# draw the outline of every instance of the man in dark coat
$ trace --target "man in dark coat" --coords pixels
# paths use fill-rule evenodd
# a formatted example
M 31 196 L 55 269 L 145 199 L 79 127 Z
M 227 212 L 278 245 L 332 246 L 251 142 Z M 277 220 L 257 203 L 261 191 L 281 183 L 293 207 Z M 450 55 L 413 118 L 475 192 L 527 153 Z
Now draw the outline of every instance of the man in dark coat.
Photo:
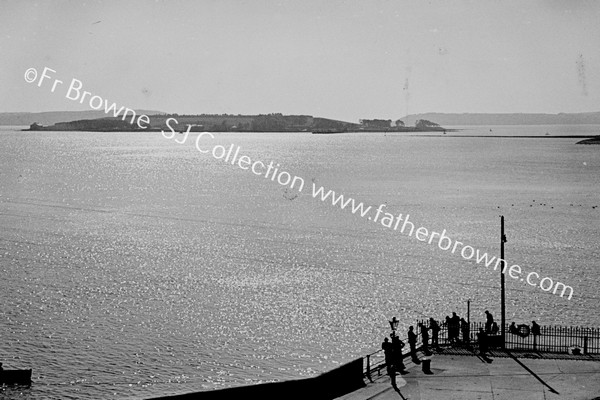
M 540 325 L 535 322 L 537 321 L 532 321 L 531 333 L 532 333 L 534 341 L 533 345 L 533 349 L 536 350 L 537 350 L 537 338 L 541 333 L 540 329 Z
M 382 348 L 384 352 L 386 366 L 387 372 L 390 377 L 392 386 L 396 389 L 396 380 L 394 363 L 393 350 L 393 345 L 389 342 L 387 336 L 382 344 Z
M 487 333 L 491 332 L 492 325 L 494 321 L 493 316 L 487 309 L 485 312 L 486 316 L 486 320 L 485 329 Z
M 408 336 L 408 340 L 410 348 L 410 353 L 412 361 L 416 364 L 419 364 L 420 362 L 418 358 L 416 350 L 417 334 L 415 334 L 413 325 L 409 327 Z
M 428 327 L 426 327 L 423 323 L 419 323 L 418 326 L 420 329 L 421 336 L 422 340 L 422 344 L 423 350 L 426 355 L 431 355 L 428 348 L 429 344 L 429 340 Z
M 403 361 L 403 355 L 402 350 L 405 345 L 396 334 L 392 338 L 392 349 L 393 357 L 394 361 L 393 362 L 396 369 L 400 371 L 404 371 L 405 367 Z
M 455 313 L 457 312 L 453 312 L 449 322 L 448 331 L 449 329 L 449 335 L 451 342 L 455 344 L 459 342 L 460 324 L 460 317 Z

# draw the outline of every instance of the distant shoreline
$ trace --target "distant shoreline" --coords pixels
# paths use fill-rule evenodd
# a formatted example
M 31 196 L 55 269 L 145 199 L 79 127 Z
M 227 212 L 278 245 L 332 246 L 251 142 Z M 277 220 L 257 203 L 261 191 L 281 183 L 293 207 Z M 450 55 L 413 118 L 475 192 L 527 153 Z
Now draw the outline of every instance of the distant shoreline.
M 543 138 L 556 138 L 583 139 L 596 140 L 600 141 L 600 135 L 541 135 L 411 135 L 411 137 L 455 137 L 468 138 L 532 138 L 536 139 Z
M 433 113 L 412 114 L 399 118 L 407 126 L 412 126 L 416 120 L 423 119 L 433 121 L 442 126 L 492 126 L 515 125 L 600 125 L 600 111 L 594 112 L 566 113 L 551 114 L 531 113 Z M 89 110 L 85 111 L 58 111 L 36 112 L 0 112 L 0 125 L 29 125 L 35 122 L 40 124 L 49 125 L 64 121 L 84 120 L 106 118 L 108 113 L 99 110 Z M 143 114 L 153 117 L 175 116 L 182 119 L 193 119 L 197 117 L 214 120 L 219 119 L 227 119 L 231 121 L 252 119 L 262 117 L 274 116 L 279 114 L 252 115 L 218 114 L 179 115 L 156 110 L 134 110 L 139 114 Z M 326 124 L 317 128 L 330 128 L 339 127 L 339 123 L 348 127 L 359 124 L 343 121 L 313 117 L 317 120 L 335 122 L 337 126 Z M 295 117 L 311 117 L 307 115 L 299 115 Z M 301 121 L 296 121 L 301 125 Z

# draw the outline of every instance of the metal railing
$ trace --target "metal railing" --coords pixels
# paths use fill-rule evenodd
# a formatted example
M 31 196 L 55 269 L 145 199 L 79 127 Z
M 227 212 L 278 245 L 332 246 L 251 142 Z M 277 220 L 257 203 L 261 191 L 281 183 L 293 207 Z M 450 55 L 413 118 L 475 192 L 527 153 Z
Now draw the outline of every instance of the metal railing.
M 363 357 L 364 375 L 366 377 L 372 382 L 372 376 L 375 372 L 379 376 L 381 376 L 381 370 L 385 369 L 386 365 L 384 351 L 380 349 Z M 403 338 L 405 339 L 401 339 L 405 345 L 402 350 L 402 355 L 404 359 L 410 356 L 410 346 L 407 338 Z M 420 350 L 422 345 L 421 340 L 421 336 L 420 333 L 417 337 L 416 350 Z
M 533 335 L 530 325 L 525 329 L 518 325 L 518 331 L 510 332 L 510 327 L 507 323 L 506 329 L 505 348 L 510 350 L 531 351 L 545 353 L 566 353 L 586 355 L 595 355 L 600 354 L 600 328 L 592 328 L 572 326 L 540 326 L 539 335 Z M 383 373 L 380 371 L 386 367 L 385 359 L 383 350 L 378 350 L 363 357 L 364 374 L 370 381 L 375 373 L 379 376 Z M 457 330 L 459 334 L 458 341 L 451 343 L 449 338 L 447 325 L 439 322 L 440 328 L 438 336 L 439 345 L 443 347 L 456 346 L 464 346 L 465 342 L 462 329 Z M 481 322 L 472 322 L 469 326 L 467 339 L 470 345 L 477 345 L 477 334 L 480 328 L 486 330 L 486 324 Z M 500 334 L 487 334 L 489 347 L 497 347 L 502 343 Z M 404 359 L 410 354 L 410 348 L 407 339 L 402 339 L 406 346 L 402 349 Z M 416 347 L 418 351 L 422 348 L 421 335 L 419 331 Z M 430 328 L 428 320 L 421 320 L 417 322 Z M 431 333 L 429 337 L 431 342 Z
M 567 353 L 575 348 L 580 349 L 581 354 L 600 354 L 600 328 L 593 328 L 570 326 L 540 326 L 540 330 L 539 335 L 534 335 L 530 326 L 526 325 L 527 329 L 519 329 L 522 325 L 517 325 L 517 331 L 513 333 L 510 332 L 510 327 L 507 323 L 506 330 L 505 347 L 510 350 L 520 350 L 553 353 Z M 448 330 L 446 325 L 441 325 L 442 330 L 439 333 L 439 342 L 441 346 L 448 346 L 464 344 L 463 333 L 459 328 L 459 339 L 458 344 L 451 343 L 448 336 Z M 468 339 L 471 344 L 477 343 L 477 334 L 480 329 L 486 330 L 486 324 L 481 322 L 472 322 L 469 327 L 469 332 Z M 501 343 L 501 334 L 488 334 L 488 338 L 489 342 L 492 346 L 497 343 Z M 429 321 L 418 321 L 427 326 Z

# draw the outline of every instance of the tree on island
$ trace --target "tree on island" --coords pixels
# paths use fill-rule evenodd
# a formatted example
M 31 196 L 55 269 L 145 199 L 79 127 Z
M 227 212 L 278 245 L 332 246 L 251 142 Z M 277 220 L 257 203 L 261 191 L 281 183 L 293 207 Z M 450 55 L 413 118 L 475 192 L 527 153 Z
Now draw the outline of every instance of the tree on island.
M 440 125 L 436 123 L 424 119 L 420 119 L 415 122 L 415 127 L 421 129 L 435 127 L 439 127 Z
M 363 127 L 368 128 L 386 128 L 386 129 L 391 127 L 391 122 L 392 122 L 389 118 L 388 120 L 378 119 L 360 119 L 359 122 Z

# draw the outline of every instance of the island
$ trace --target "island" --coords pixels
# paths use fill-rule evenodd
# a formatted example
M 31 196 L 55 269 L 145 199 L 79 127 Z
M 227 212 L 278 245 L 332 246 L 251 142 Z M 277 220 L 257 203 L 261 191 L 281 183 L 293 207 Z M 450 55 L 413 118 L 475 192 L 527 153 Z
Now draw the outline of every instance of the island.
M 446 132 L 447 130 L 436 123 L 423 119 L 417 120 L 414 126 L 405 126 L 404 122 L 399 119 L 394 122 L 390 119 L 362 119 L 357 123 L 305 115 L 284 115 L 279 113 L 254 115 L 214 114 L 183 115 L 177 114 L 159 114 L 149 115 L 149 125 L 143 128 L 127 119 L 121 116 L 77 120 L 69 122 L 57 122 L 51 125 L 42 125 L 34 121 L 26 131 L 79 131 L 102 132 L 155 132 L 172 128 L 180 132 L 188 131 L 193 132 L 209 131 L 214 132 L 311 132 L 317 134 L 356 132 Z

